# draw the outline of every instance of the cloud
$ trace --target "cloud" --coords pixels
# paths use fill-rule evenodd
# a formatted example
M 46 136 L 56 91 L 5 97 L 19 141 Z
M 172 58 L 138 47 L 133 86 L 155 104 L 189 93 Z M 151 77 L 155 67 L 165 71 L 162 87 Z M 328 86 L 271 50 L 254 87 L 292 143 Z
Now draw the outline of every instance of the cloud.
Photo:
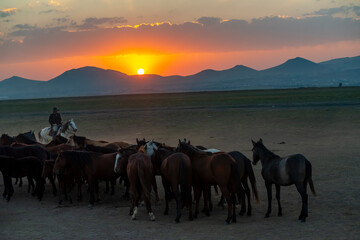
M 354 15 L 359 17 L 360 15 L 360 6 L 339 6 L 341 7 L 331 8 L 326 8 L 315 11 L 311 13 L 304 14 L 304 16 L 335 16 L 333 15 L 349 16 Z
M 202 24 L 208 26 L 219 24 L 222 20 L 221 18 L 209 17 L 202 17 L 198 19 L 197 18 L 197 22 Z
M 16 13 L 18 9 L 16 8 L 10 8 L 6 9 L 0 10 L 0 16 L 1 18 L 6 17 L 7 17 Z
M 56 9 L 50 9 L 48 10 L 40 11 L 39 14 L 43 14 L 54 13 L 58 13 L 62 12 Z
M 187 22 L 180 24 L 172 24 L 167 22 L 107 28 L 127 21 L 123 18 L 87 18 L 79 25 L 69 19 L 59 20 L 58 26 L 43 28 L 26 24 L 14 26 L 9 36 L 23 36 L 23 43 L 15 43 L 8 39 L 0 48 L 0 63 L 9 62 L 32 61 L 38 59 L 56 58 L 76 56 L 100 56 L 130 53 L 183 53 L 206 52 L 210 53 L 238 51 L 271 50 L 289 47 L 293 48 L 320 45 L 345 41 L 360 41 L 360 20 L 345 18 L 337 18 L 329 16 L 317 16 L 315 17 L 294 18 L 288 17 L 273 17 L 259 18 L 248 21 L 237 19 L 224 21 L 218 18 L 201 18 L 196 22 Z
M 50 0 L 48 3 L 49 6 L 56 6 L 54 7 L 60 6 L 60 2 L 54 0 Z
M 78 29 L 83 30 L 88 30 L 100 28 L 100 26 L 106 25 L 109 26 L 109 25 L 112 26 L 121 25 L 128 22 L 127 21 L 125 18 L 121 17 L 112 17 L 96 18 L 92 17 L 90 18 L 86 18 L 83 22 L 83 24 L 78 26 Z

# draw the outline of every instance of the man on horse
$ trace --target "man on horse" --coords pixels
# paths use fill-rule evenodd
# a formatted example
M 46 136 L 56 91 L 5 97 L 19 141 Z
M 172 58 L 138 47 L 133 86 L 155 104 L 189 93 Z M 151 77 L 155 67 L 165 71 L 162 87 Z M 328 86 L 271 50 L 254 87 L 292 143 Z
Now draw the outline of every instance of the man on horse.
M 62 120 L 61 116 L 58 112 L 58 110 L 55 106 L 53 109 L 53 113 L 49 115 L 49 122 L 51 126 L 50 129 L 51 127 L 50 135 L 52 136 L 56 136 L 59 129 L 62 124 Z

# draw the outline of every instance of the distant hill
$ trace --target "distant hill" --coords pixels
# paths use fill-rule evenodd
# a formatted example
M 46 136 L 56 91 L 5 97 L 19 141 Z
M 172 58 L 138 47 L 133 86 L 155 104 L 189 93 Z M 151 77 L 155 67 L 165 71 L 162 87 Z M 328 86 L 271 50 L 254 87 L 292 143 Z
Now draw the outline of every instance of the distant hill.
M 300 57 L 288 60 L 284 63 L 274 67 L 260 71 L 252 69 L 246 66 L 238 65 L 230 69 L 219 71 L 208 69 L 193 75 L 185 76 L 170 76 L 148 75 L 138 76 L 125 74 L 117 71 L 104 69 L 93 67 L 86 67 L 70 70 L 48 81 L 38 81 L 21 78 L 15 76 L 0 82 L 0 99 L 20 99 L 37 98 L 83 96 L 146 93 L 175 92 L 204 91 L 255 89 L 293 88 L 306 87 L 335 87 L 342 83 L 342 86 L 360 86 L 360 55 L 359 57 L 334 59 L 326 62 L 316 63 Z

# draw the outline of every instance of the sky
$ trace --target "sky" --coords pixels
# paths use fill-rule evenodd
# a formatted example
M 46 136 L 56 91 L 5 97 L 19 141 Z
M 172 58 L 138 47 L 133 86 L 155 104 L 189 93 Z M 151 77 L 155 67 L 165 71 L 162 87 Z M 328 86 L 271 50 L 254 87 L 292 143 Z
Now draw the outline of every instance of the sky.
M 190 75 L 205 69 L 223 70 L 238 65 L 244 65 L 259 70 L 268 68 L 282 63 L 290 58 L 301 57 L 317 62 L 343 57 L 360 56 L 360 2 L 356 0 L 256 0 L 249 1 L 236 0 L 77 0 L 0 0 L 0 81 L 14 75 L 35 80 L 49 80 L 68 70 L 85 66 L 92 66 L 120 71 L 134 76 L 139 68 L 144 69 L 146 74 L 173 75 Z

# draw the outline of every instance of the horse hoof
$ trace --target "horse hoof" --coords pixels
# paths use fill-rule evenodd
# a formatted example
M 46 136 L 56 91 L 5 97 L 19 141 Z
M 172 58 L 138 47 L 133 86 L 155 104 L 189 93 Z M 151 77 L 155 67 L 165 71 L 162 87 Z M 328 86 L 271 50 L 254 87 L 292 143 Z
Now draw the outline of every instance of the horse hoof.
M 243 216 L 243 212 L 239 212 L 239 216 Z
M 168 215 L 168 210 L 165 210 L 164 213 L 164 215 Z
M 269 214 L 267 214 L 263 217 L 265 218 L 269 218 Z
M 247 216 L 251 216 L 252 215 L 250 211 L 249 213 L 248 211 Z
M 189 216 L 189 221 L 193 221 L 195 219 L 191 216 Z
M 90 203 L 89 205 L 88 203 L 88 208 L 92 209 L 94 205 Z
M 61 205 L 62 203 L 62 201 L 59 201 L 58 204 Z
M 282 213 L 278 213 L 278 216 L 282 216 Z
M 229 225 L 230 223 L 229 219 L 228 221 L 227 219 L 224 224 L 225 225 Z
M 180 222 L 178 218 L 176 218 L 175 221 L 175 223 L 179 223 Z

